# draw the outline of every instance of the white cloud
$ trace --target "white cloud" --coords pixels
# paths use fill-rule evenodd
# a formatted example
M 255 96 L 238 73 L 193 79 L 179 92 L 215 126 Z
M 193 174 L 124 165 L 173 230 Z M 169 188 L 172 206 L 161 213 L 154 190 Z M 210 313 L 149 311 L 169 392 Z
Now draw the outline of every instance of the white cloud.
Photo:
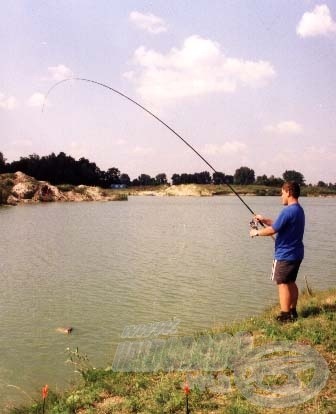
M 61 81 L 61 80 L 73 77 L 73 73 L 70 68 L 62 64 L 58 64 L 60 65 L 48 67 L 48 71 L 51 76 L 52 79 L 56 81 Z
M 0 93 L 0 109 L 11 110 L 15 109 L 18 105 L 18 103 L 17 99 L 13 96 L 6 97 L 4 94 Z
M 121 139 L 117 139 L 115 142 L 114 141 L 115 145 L 119 146 L 123 146 L 127 144 L 127 141 L 124 139 L 120 138 Z
M 124 72 L 122 76 L 126 79 L 130 81 L 133 81 L 135 77 L 135 72 L 133 71 L 126 71 L 128 72 Z
M 333 20 L 331 16 L 330 11 L 327 5 L 323 4 L 324 5 L 317 5 L 312 12 L 305 12 L 297 26 L 296 31 L 298 35 L 304 38 L 306 37 L 323 36 L 333 33 L 336 33 L 336 24 Z
M 272 162 L 272 171 L 282 171 L 294 169 L 303 173 L 307 182 L 316 182 L 319 180 L 335 182 L 336 170 L 335 164 L 336 160 L 336 154 L 334 146 L 323 146 L 325 145 L 317 146 L 314 145 L 303 148 L 298 152 L 284 149 L 283 151 L 275 153 Z
M 203 150 L 203 153 L 209 155 L 227 155 L 246 152 L 247 148 L 246 144 L 242 143 L 238 141 L 228 141 L 223 144 L 219 145 L 211 144 L 206 144 Z
M 27 105 L 30 107 L 42 107 L 43 104 L 45 100 L 45 95 L 41 93 L 37 92 L 36 91 L 27 101 Z
M 302 133 L 303 132 L 303 128 L 301 125 L 294 121 L 282 121 L 275 125 L 268 125 L 263 128 L 267 132 L 283 135 L 297 135 Z
M 313 146 L 309 146 L 304 150 L 303 154 L 303 158 L 307 161 L 312 162 L 312 161 L 316 162 L 319 161 L 323 162 L 330 161 L 336 162 L 336 153 L 334 152 L 330 149 L 324 146 L 320 147 Z
M 153 148 L 149 147 L 135 146 L 132 151 L 134 155 L 144 156 L 149 155 L 154 153 Z
M 23 139 L 19 140 L 15 140 L 10 143 L 15 147 L 31 147 L 33 143 L 32 142 L 30 139 Z
M 132 75 L 138 94 L 146 100 L 156 103 L 161 103 L 165 101 L 173 101 L 177 99 L 211 93 L 231 93 L 236 91 L 238 87 L 246 86 L 255 88 L 263 86 L 275 76 L 275 70 L 268 61 L 251 61 L 224 56 L 219 44 L 209 39 L 194 35 L 185 39 L 181 49 L 173 48 L 166 54 L 146 49 L 143 45 L 134 52 L 134 61 L 138 68 Z
M 167 26 L 163 19 L 150 13 L 144 14 L 136 11 L 132 11 L 129 16 L 129 20 L 137 27 L 150 33 L 155 34 L 161 33 L 167 31 Z

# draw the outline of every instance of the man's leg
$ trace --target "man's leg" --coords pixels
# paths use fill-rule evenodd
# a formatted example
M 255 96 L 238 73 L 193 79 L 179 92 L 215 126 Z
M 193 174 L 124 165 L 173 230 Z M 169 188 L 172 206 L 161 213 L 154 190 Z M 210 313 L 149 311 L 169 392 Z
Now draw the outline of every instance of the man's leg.
M 298 288 L 295 282 L 293 282 L 288 285 L 289 287 L 291 300 L 290 305 L 290 309 L 296 309 L 298 299 L 299 291 L 298 293 Z
M 279 295 L 280 307 L 282 312 L 287 312 L 287 314 L 290 310 L 292 300 L 291 295 L 291 291 L 289 285 L 290 284 L 286 284 L 283 283 L 279 284 L 278 283 Z
M 278 315 L 276 319 L 281 322 L 287 322 L 288 320 L 295 321 L 298 317 L 296 310 L 296 306 L 298 298 L 298 290 L 297 286 L 295 282 L 291 282 L 287 284 L 283 283 L 278 285 L 279 292 L 279 296 L 281 311 L 280 315 Z
M 279 295 L 279 299 L 281 311 L 280 315 L 276 319 L 282 322 L 286 322 L 288 320 L 296 320 L 298 316 L 296 311 L 296 307 L 298 299 L 298 290 L 297 286 L 295 282 L 297 273 L 300 266 L 301 261 L 294 262 L 286 261 L 277 261 L 274 274 L 278 285 Z

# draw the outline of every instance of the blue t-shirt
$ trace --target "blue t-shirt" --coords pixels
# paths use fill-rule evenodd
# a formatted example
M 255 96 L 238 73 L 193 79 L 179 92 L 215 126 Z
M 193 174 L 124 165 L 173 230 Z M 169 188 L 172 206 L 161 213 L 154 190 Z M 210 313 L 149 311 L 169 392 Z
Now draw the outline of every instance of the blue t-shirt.
M 278 260 L 302 260 L 304 256 L 304 251 L 303 238 L 305 222 L 305 216 L 304 211 L 300 204 L 296 203 L 284 208 L 276 220 L 272 225 L 272 227 L 277 233 L 275 244 L 275 253 L 274 258 Z

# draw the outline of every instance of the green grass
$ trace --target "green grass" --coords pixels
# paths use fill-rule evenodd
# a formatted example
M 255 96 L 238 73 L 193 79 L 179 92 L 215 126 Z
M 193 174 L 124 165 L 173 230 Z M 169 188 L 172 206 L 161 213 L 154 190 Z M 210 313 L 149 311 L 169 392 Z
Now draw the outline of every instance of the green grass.
M 229 324 L 195 336 L 198 340 L 206 334 L 208 338 L 223 333 L 234 335 L 241 332 L 250 332 L 253 336 L 254 348 L 276 341 L 289 341 L 314 348 L 327 361 L 330 372 L 327 384 L 315 398 L 295 406 L 286 408 L 267 408 L 253 404 L 244 397 L 235 383 L 235 374 L 233 369 L 227 369 L 223 372 L 205 372 L 195 371 L 188 374 L 192 390 L 189 396 L 190 413 L 267 414 L 296 414 L 300 412 L 319 414 L 331 414 L 336 412 L 336 332 L 335 327 L 336 289 L 315 293 L 313 297 L 301 293 L 298 310 L 300 317 L 297 322 L 280 325 L 274 319 L 278 307 L 270 308 L 259 317 L 249 318 L 238 323 Z M 134 413 L 152 414 L 165 413 L 185 413 L 185 396 L 182 389 L 187 376 L 185 372 L 178 371 L 174 372 L 137 373 L 133 372 L 127 373 L 115 372 L 110 369 L 92 369 L 86 356 L 76 351 L 71 353 L 76 370 L 82 373 L 81 380 L 65 393 L 57 393 L 51 390 L 46 401 L 46 414 L 75 413 L 85 414 Z M 27 407 L 14 408 L 8 411 L 11 414 L 34 414 L 42 412 L 42 401 L 38 401 Z M 287 378 L 283 373 L 273 375 L 265 375 L 263 381 L 264 386 L 277 387 L 286 384 Z M 310 368 L 300 373 L 299 377 L 303 384 L 308 385 L 315 371 Z M 228 392 L 220 394 L 214 386 L 225 377 L 229 387 Z M 202 360 L 204 350 L 198 346 L 193 357 L 198 362 Z

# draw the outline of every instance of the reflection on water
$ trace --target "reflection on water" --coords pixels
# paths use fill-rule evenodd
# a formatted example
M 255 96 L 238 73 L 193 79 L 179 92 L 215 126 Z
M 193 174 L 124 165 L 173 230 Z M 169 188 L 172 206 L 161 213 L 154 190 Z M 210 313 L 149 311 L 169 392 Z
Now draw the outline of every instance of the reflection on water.
M 120 335 L 126 325 L 165 320 L 176 317 L 181 320 L 178 333 L 186 334 L 205 327 L 211 327 L 257 313 L 277 300 L 277 293 L 269 278 L 274 243 L 270 238 L 249 239 L 250 214 L 236 197 L 184 198 L 131 197 L 128 202 L 63 204 L 59 203 L 0 209 L 0 318 L 0 407 L 9 399 L 25 401 L 25 394 L 7 385 L 13 384 L 32 394 L 47 382 L 52 387 L 65 385 L 73 369 L 65 365 L 65 347 L 77 347 L 87 353 L 94 364 L 106 366 L 111 364 Z M 307 199 L 301 199 L 307 215 L 307 228 L 305 237 L 306 257 L 299 274 L 307 274 L 312 287 L 324 288 L 333 286 L 335 263 L 334 247 L 336 234 L 333 214 L 336 204 L 336 199 Z M 281 208 L 279 197 L 245 197 L 254 211 L 275 217 Z M 59 326 L 74 326 L 73 335 L 63 335 L 55 331 Z

